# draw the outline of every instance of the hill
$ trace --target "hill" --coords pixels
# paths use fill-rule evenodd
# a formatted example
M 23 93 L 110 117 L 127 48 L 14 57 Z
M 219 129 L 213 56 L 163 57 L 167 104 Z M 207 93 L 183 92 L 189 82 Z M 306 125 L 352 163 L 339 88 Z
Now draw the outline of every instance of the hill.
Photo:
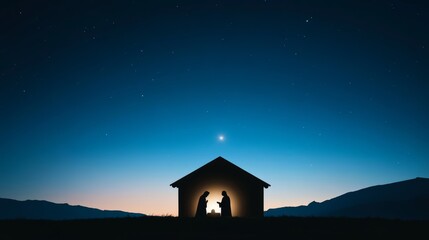
M 347 193 L 329 200 L 320 203 L 313 202 L 306 206 L 290 207 L 285 207 L 270 209 L 265 212 L 265 216 L 287 216 L 310 217 L 335 217 L 382 218 L 412 220 L 429 220 L 429 178 L 416 178 L 408 180 L 382 185 L 378 185 Z
M 10 199 L 0 198 L 0 219 L 29 219 L 52 220 L 88 219 L 107 218 L 137 217 L 146 216 L 143 214 L 109 210 L 103 210 L 81 206 L 74 206 L 67 204 L 59 204 L 46 201 L 32 200 L 21 201 Z

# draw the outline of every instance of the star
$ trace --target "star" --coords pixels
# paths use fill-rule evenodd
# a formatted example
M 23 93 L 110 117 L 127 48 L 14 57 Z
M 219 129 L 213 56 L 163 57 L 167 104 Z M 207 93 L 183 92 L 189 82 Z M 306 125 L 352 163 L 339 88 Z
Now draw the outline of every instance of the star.
M 224 135 L 219 135 L 218 138 L 219 141 L 223 142 L 225 139 Z

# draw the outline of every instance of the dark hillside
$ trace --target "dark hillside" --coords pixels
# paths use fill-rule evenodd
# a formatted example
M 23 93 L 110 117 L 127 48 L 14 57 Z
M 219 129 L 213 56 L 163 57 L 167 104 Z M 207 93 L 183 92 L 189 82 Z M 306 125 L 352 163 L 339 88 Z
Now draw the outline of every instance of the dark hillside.
M 44 201 L 36 200 L 16 201 L 18 200 L 0 198 L 0 219 L 22 219 L 45 220 L 59 220 L 82 219 L 110 218 L 133 217 L 139 217 L 146 216 L 143 214 L 126 212 L 122 211 L 107 210 L 103 210 L 81 206 L 74 206 L 67 204 L 61 204 Z
M 429 178 L 416 178 L 408 180 L 381 185 L 373 186 L 355 191 L 346 193 L 342 195 L 320 203 L 312 202 L 308 206 L 290 207 L 285 207 L 270 209 L 265 212 L 265 216 L 292 216 L 307 217 L 311 216 L 324 217 L 355 217 L 366 218 L 370 217 L 394 219 L 413 220 L 429 220 Z

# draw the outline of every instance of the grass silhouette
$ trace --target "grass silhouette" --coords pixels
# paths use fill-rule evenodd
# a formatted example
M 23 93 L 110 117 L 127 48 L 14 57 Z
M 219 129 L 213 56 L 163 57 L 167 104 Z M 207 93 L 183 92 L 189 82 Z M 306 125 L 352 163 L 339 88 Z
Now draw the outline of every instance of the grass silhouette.
M 377 239 L 399 238 L 406 239 L 415 239 L 426 234 L 429 221 L 414 221 L 374 219 L 328 218 L 305 218 L 283 217 L 247 219 L 243 218 L 232 218 L 228 219 L 216 218 L 198 219 L 166 216 L 161 217 L 124 218 L 83 220 L 52 221 L 34 220 L 16 220 L 0 221 L 1 233 L 1 239 Z

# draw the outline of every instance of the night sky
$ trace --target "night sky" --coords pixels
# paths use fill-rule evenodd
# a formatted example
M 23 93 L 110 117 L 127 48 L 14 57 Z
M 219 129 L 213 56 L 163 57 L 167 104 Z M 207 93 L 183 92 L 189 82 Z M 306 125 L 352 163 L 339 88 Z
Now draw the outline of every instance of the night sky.
M 305 205 L 314 200 L 321 201 L 361 188 L 419 177 L 429 177 L 429 8 L 424 1 L 297 1 L 63 1 L 2 1 L 0 12 L 0 197 L 22 200 L 37 199 L 107 209 L 116 209 L 158 215 L 177 215 L 177 190 L 170 187 L 171 183 L 220 155 L 271 185 L 265 192 L 265 210 L 274 207 Z

